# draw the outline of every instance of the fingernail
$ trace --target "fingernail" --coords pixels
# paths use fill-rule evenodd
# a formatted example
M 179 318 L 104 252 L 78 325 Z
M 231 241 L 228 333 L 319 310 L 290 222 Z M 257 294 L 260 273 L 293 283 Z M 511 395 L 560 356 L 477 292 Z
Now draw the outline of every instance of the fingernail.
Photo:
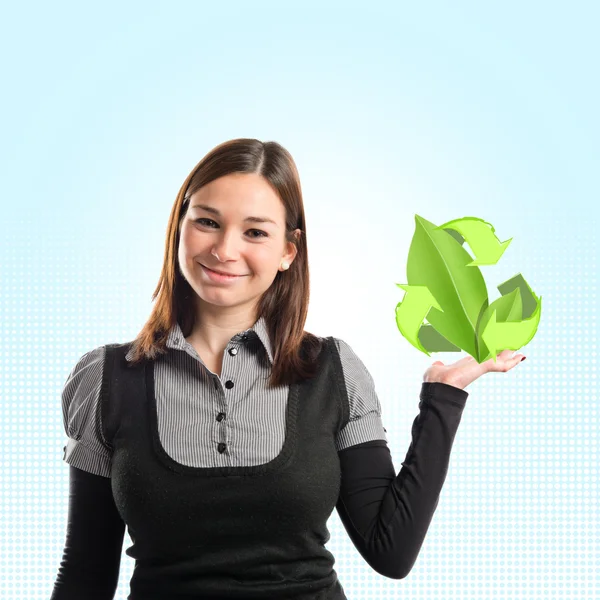
M 526 359 L 525 355 L 523 358 L 522 356 L 521 362 Z

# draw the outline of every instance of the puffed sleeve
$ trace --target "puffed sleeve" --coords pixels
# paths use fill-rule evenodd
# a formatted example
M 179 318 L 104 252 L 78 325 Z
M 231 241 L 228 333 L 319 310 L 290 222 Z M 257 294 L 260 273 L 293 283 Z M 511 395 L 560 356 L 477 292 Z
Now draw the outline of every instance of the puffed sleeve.
M 111 449 L 104 443 L 101 432 L 100 395 L 105 354 L 105 346 L 100 346 L 84 354 L 78 361 L 68 376 L 62 391 L 62 407 L 64 426 L 68 441 L 64 449 L 63 460 L 73 466 L 96 475 L 110 477 Z
M 383 425 L 381 406 L 375 388 L 374 380 L 365 365 L 352 349 L 349 344 L 342 340 L 334 337 L 341 361 L 344 379 L 348 395 L 349 409 L 349 421 L 343 429 L 336 435 L 336 447 L 338 451 L 362 443 L 374 440 L 387 440 L 386 430 Z

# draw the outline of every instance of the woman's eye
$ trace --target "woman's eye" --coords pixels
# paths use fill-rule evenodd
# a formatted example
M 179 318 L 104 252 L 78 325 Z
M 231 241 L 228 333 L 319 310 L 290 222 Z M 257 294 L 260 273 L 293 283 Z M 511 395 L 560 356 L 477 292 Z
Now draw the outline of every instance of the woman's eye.
M 213 220 L 205 218 L 199 218 L 194 221 L 201 224 L 210 223 L 216 224 Z M 261 235 L 257 236 L 250 236 L 253 237 L 268 237 L 267 233 L 260 230 L 254 229 L 248 230 L 250 231 L 257 232 Z

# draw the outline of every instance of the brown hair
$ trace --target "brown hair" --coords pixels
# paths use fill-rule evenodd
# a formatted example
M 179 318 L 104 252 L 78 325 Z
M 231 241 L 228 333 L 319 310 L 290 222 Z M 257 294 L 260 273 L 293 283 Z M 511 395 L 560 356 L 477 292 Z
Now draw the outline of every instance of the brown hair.
M 187 177 L 178 193 L 168 222 L 163 266 L 159 281 L 151 299 L 157 300 L 147 321 L 133 342 L 131 365 L 155 358 L 167 352 L 166 345 L 169 330 L 178 322 L 185 338 L 190 335 L 197 317 L 192 299 L 195 293 L 180 271 L 177 262 L 181 222 L 186 213 L 191 196 L 201 187 L 220 177 L 233 173 L 252 173 L 261 175 L 271 184 L 285 206 L 286 222 L 286 240 L 296 245 L 297 253 L 288 270 L 278 271 L 274 280 L 259 301 L 257 318 L 264 317 L 272 345 L 273 363 L 268 387 L 286 385 L 315 376 L 317 365 L 316 358 L 321 349 L 322 339 L 304 330 L 309 300 L 309 272 L 307 251 L 305 215 L 298 171 L 290 153 L 275 141 L 263 142 L 256 139 L 239 138 L 225 142 L 215 147 L 198 163 Z

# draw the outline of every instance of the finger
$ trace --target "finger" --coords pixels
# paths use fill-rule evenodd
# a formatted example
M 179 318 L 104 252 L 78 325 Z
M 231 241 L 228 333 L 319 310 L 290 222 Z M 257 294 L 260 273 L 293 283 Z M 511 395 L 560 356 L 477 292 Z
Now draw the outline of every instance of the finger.
M 510 370 L 520 363 L 523 355 L 517 355 L 517 356 L 506 359 L 497 363 L 498 368 L 492 370 L 506 372 Z

